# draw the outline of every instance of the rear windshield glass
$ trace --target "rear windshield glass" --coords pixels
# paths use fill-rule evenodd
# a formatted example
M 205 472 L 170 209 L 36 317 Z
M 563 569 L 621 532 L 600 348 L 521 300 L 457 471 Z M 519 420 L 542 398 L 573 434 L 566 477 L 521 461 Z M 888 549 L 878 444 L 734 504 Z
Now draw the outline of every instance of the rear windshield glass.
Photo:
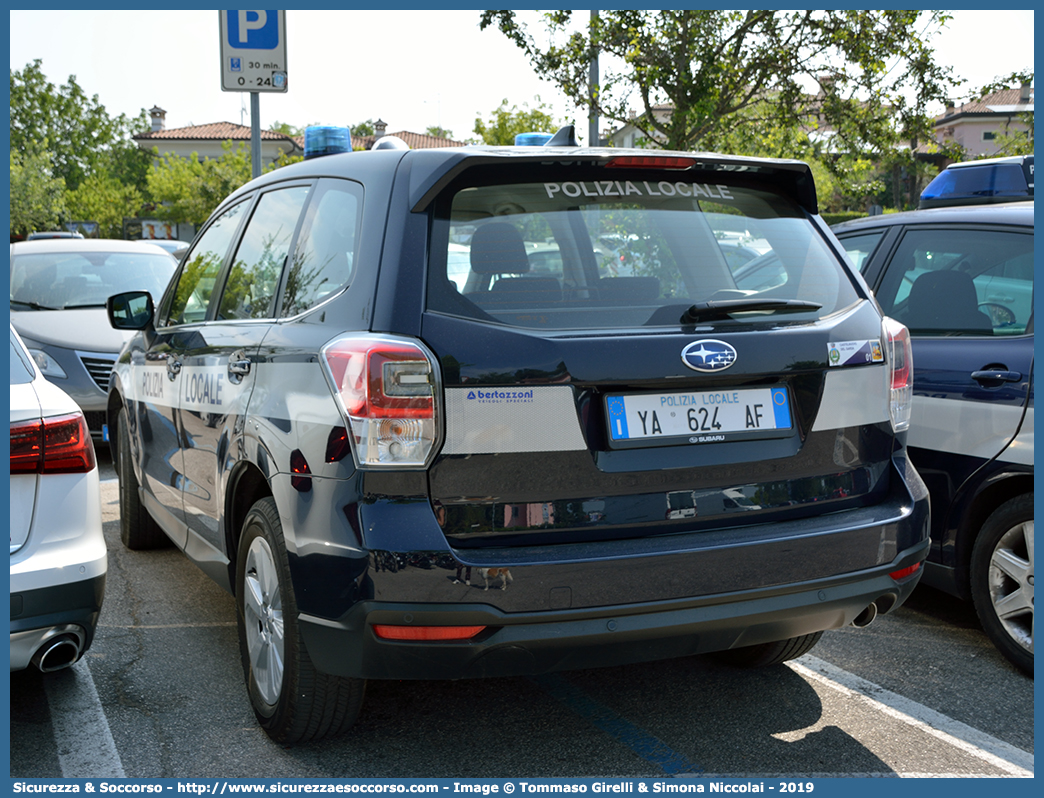
M 562 166 L 530 169 L 527 176 L 512 168 L 471 170 L 438 201 L 429 258 L 428 309 L 523 327 L 579 329 L 637 326 L 677 326 L 696 303 L 743 299 L 750 308 L 730 317 L 742 320 L 809 321 L 845 308 L 859 299 L 850 278 L 798 206 L 762 186 L 746 185 L 727 175 L 679 177 L 678 173 L 627 173 L 622 170 Z M 781 300 L 801 300 L 801 305 L 778 309 Z

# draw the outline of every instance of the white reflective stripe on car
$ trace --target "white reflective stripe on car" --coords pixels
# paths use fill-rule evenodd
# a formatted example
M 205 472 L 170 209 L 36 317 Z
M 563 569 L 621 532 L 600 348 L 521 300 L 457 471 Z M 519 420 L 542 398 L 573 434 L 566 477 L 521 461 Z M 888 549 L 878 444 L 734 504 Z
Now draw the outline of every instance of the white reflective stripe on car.
M 914 396 L 913 415 L 907 445 L 917 448 L 962 455 L 988 460 L 994 457 L 1016 431 L 1024 408 L 1015 405 Z M 1016 441 L 1001 453 L 998 459 L 1008 462 L 1033 465 L 1033 431 L 1032 410 L 1030 410 Z
M 548 386 L 538 387 L 515 386 L 511 387 L 477 387 L 446 390 L 446 441 L 443 454 L 477 454 L 583 450 L 587 448 L 576 413 L 573 390 L 567 386 Z
M 167 407 L 181 407 L 192 410 L 202 410 L 214 413 L 223 413 L 242 394 L 244 383 L 237 385 L 229 380 L 227 364 L 210 366 L 184 366 L 174 380 L 169 379 L 165 366 L 133 366 L 131 380 L 122 386 L 126 399 Z
M 1034 450 L 1033 409 L 1031 406 L 1027 411 L 1026 415 L 1018 434 L 1014 440 L 997 458 L 1002 461 L 1028 465 L 1032 466 L 1034 461 Z
M 890 368 L 886 365 L 832 369 L 826 375 L 824 390 L 818 413 L 812 428 L 813 432 L 880 423 L 889 421 L 890 379 Z

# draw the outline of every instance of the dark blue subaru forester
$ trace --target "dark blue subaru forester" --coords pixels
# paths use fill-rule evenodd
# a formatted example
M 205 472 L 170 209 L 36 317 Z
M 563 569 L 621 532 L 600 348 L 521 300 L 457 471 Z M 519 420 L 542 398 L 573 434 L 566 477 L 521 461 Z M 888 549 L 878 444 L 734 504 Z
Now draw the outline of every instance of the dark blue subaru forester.
M 251 181 L 219 205 L 161 298 L 130 292 L 108 302 L 113 326 L 138 330 L 114 368 L 108 414 L 119 478 L 122 540 L 136 550 L 171 541 L 236 598 L 245 678 L 258 721 L 277 742 L 313 739 L 348 728 L 359 712 L 366 679 L 442 679 L 529 674 L 714 652 L 741 666 L 779 663 L 806 653 L 827 629 L 868 622 L 900 605 L 918 581 L 928 547 L 928 492 L 904 453 L 912 386 L 910 338 L 904 326 L 886 318 L 818 215 L 812 175 L 804 163 L 702 154 L 578 148 L 567 130 L 544 146 L 375 151 L 314 157 Z M 758 256 L 735 273 L 724 251 L 739 241 Z

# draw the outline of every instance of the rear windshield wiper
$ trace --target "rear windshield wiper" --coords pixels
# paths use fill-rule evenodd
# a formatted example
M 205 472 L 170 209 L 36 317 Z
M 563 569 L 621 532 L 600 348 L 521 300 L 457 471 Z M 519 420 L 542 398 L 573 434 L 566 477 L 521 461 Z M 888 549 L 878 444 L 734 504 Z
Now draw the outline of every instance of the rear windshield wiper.
M 781 313 L 795 313 L 815 311 L 822 308 L 821 304 L 809 301 L 776 299 L 750 299 L 711 300 L 696 303 L 687 309 L 680 319 L 685 324 L 724 318 L 734 313 L 762 311 Z

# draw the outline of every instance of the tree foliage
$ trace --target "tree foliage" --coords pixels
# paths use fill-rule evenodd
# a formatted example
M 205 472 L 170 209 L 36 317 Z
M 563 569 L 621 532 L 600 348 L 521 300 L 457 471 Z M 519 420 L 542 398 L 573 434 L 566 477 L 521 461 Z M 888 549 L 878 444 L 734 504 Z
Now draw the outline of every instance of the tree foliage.
M 521 109 L 517 106 L 508 107 L 508 100 L 504 99 L 501 104 L 491 115 L 487 121 L 478 116 L 475 121 L 474 131 L 486 145 L 513 145 L 515 137 L 518 133 L 533 132 L 554 132 L 565 123 L 556 123 L 548 106 L 540 101 L 540 97 L 536 96 L 536 106 L 530 109 L 527 103 L 523 103 Z
M 66 84 L 56 87 L 48 81 L 42 70 L 42 61 L 37 59 L 20 71 L 12 70 L 10 74 L 10 144 L 12 151 L 21 154 L 46 148 L 52 154 L 53 176 L 63 180 L 67 189 L 75 191 L 88 176 L 98 171 L 105 171 L 124 184 L 143 187 L 151 158 L 135 144 L 131 137 L 135 133 L 149 129 L 148 115 L 143 108 L 138 118 L 132 119 L 123 114 L 111 116 L 96 94 L 89 97 L 71 75 Z
M 426 135 L 446 139 L 453 139 L 453 135 L 452 131 L 443 128 L 440 126 L 437 125 L 433 126 L 428 126 L 425 131 Z
M 30 147 L 27 152 L 16 152 L 13 148 L 10 153 L 10 230 L 12 235 L 23 236 L 35 231 L 55 229 L 65 212 L 64 195 L 64 179 L 51 176 L 53 157 L 51 153 Z
M 143 206 L 143 196 L 136 186 L 123 183 L 110 172 L 96 171 L 81 182 L 79 186 L 66 194 L 67 215 L 71 221 L 93 221 L 98 223 L 98 236 L 102 238 L 123 238 L 123 218 L 136 216 Z
M 251 179 L 252 169 L 249 149 L 227 141 L 222 143 L 224 152 L 221 158 L 200 160 L 196 154 L 186 159 L 169 153 L 158 160 L 149 171 L 147 183 L 149 193 L 157 207 L 149 214 L 158 219 L 180 223 L 189 223 L 199 226 L 205 222 L 211 213 L 224 198 Z
M 796 130 L 828 132 L 836 151 L 884 153 L 898 142 L 927 141 L 931 133 L 931 119 L 924 110 L 931 102 L 942 100 L 957 83 L 950 68 L 936 63 L 928 39 L 948 18 L 944 13 L 900 10 L 776 11 L 673 10 L 663 11 L 602 11 L 590 26 L 576 27 L 571 10 L 544 12 L 544 29 L 538 41 L 512 11 L 483 11 L 479 27 L 495 26 L 526 53 L 538 74 L 557 85 L 577 106 L 590 107 L 589 62 L 593 51 L 608 54 L 593 101 L 600 116 L 620 124 L 632 123 L 651 144 L 673 149 L 728 149 L 733 137 L 747 130 Z M 667 105 L 671 113 L 655 115 L 655 107 Z
M 303 126 L 296 126 L 283 122 L 276 121 L 270 126 L 270 130 L 292 137 L 298 137 L 303 136 L 306 128 L 319 123 L 307 124 Z
M 353 136 L 357 137 L 370 136 L 375 135 L 376 132 L 373 119 L 371 118 L 366 120 L 349 126 Z

